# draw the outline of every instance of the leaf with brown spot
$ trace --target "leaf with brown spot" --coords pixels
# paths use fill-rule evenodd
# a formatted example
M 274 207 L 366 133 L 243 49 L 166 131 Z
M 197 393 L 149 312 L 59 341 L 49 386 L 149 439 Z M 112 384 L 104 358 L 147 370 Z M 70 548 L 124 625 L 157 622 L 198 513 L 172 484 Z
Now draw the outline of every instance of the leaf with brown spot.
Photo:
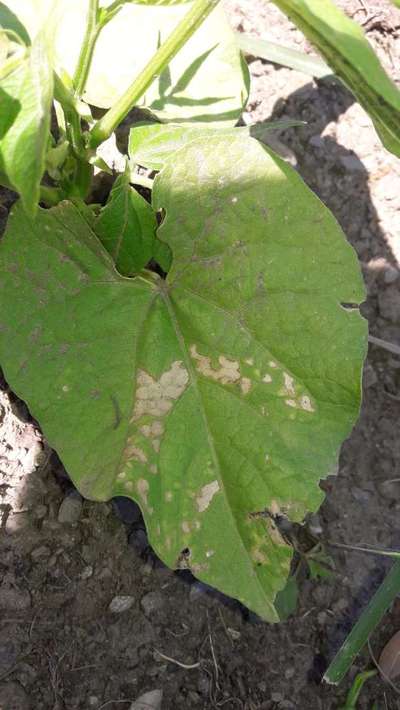
M 318 507 L 323 496 L 317 482 L 333 470 L 341 443 L 349 433 L 359 411 L 361 368 L 366 346 L 366 325 L 357 310 L 346 311 L 340 303 L 358 303 L 365 297 L 357 260 L 332 216 L 289 166 L 252 138 L 228 135 L 194 140 L 179 150 L 179 161 L 169 162 L 154 182 L 153 209 L 166 211 L 159 234 L 173 252 L 173 265 L 165 281 L 149 271 L 132 278 L 122 277 L 88 223 L 73 204 L 63 203 L 51 210 L 40 210 L 33 221 L 16 205 L 0 248 L 0 361 L 11 387 L 24 399 L 79 489 L 92 499 L 106 500 L 115 495 L 128 495 L 140 503 L 152 546 L 167 565 L 185 564 L 207 583 L 240 600 L 265 619 L 278 621 L 274 600 L 287 581 L 292 551 L 267 513 L 284 514 L 296 521 Z

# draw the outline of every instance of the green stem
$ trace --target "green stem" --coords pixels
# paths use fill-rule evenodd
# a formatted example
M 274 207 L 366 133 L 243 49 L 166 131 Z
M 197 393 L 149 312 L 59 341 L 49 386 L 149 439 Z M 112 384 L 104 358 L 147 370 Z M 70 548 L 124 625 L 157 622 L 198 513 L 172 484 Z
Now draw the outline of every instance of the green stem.
M 74 84 L 77 95 L 81 96 L 83 92 L 87 79 L 95 45 L 101 26 L 98 22 L 98 12 L 99 0 L 90 0 L 88 14 L 86 30 L 81 49 L 74 77 Z
M 136 104 L 151 84 L 162 72 L 172 59 L 203 22 L 210 13 L 218 4 L 220 0 L 197 0 L 175 29 L 154 55 L 138 77 L 133 82 L 124 94 L 119 98 L 114 106 L 95 124 L 90 133 L 89 148 L 94 149 L 109 137 L 114 130 Z
M 333 684 L 338 684 L 343 678 L 348 671 L 356 657 L 367 641 L 370 635 L 380 621 L 386 611 L 397 595 L 400 591 L 400 561 L 397 561 L 393 566 L 363 612 L 347 638 L 329 666 L 324 676 L 324 680 L 328 683 Z
M 377 670 L 370 670 L 358 674 L 350 690 L 346 699 L 346 704 L 339 710 L 357 710 L 357 703 L 361 692 L 366 681 L 373 677 L 377 675 Z

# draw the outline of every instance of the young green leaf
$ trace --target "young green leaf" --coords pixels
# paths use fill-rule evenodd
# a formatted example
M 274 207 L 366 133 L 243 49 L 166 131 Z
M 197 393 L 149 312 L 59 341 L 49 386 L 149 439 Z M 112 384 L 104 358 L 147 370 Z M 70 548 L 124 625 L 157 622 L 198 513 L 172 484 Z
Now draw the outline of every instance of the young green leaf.
M 142 270 L 150 260 L 153 254 L 153 248 L 157 224 L 155 214 L 150 204 L 134 189 L 129 185 L 129 175 L 126 171 L 117 178 L 111 191 L 108 202 L 102 210 L 95 224 L 95 231 L 103 245 L 112 257 L 119 272 L 125 276 L 130 276 Z
M 0 116 L 0 173 L 5 175 L 7 180 L 20 195 L 25 208 L 30 214 L 34 213 L 39 199 L 40 183 L 45 167 L 45 156 L 48 143 L 50 123 L 50 110 L 53 93 L 53 73 L 49 63 L 46 48 L 39 35 L 23 60 L 18 65 L 15 70 L 0 80 L 0 97 L 2 108 Z
M 291 19 L 315 46 L 335 73 L 350 89 L 363 107 L 370 115 L 377 131 L 385 147 L 400 157 L 400 93 L 383 69 L 376 54 L 365 37 L 359 25 L 348 17 L 330 0 L 272 0 L 276 5 Z
M 249 126 L 232 128 L 230 132 L 225 128 L 222 135 L 220 128 L 214 128 L 210 126 L 197 124 L 196 126 L 171 124 L 147 123 L 136 124 L 131 128 L 129 136 L 129 155 L 132 168 L 137 164 L 155 170 L 161 170 L 167 161 L 181 148 L 189 142 L 202 137 L 206 139 L 221 136 L 234 138 L 240 134 L 255 137 L 263 141 L 270 131 L 281 130 L 300 125 L 304 125 L 304 122 L 296 120 L 283 120 L 262 123 Z
M 168 566 L 188 566 L 197 577 L 237 598 L 267 620 L 278 621 L 273 599 L 285 585 L 292 552 L 273 522 L 278 513 L 298 521 L 322 502 L 318 480 L 333 471 L 340 445 L 351 429 L 359 409 L 361 368 L 366 348 L 366 324 L 356 309 L 343 308 L 341 304 L 361 302 L 365 294 L 356 257 L 332 216 L 289 166 L 253 139 L 239 135 L 195 140 L 179 151 L 179 161 L 169 163 L 155 181 L 152 207 L 166 211 L 159 235 L 173 249 L 173 264 L 166 281 L 151 273 L 127 280 L 117 273 L 109 256 L 74 206 L 64 202 L 30 220 L 17 205 L 0 248 L 0 360 L 11 387 L 29 406 L 81 492 L 92 499 L 105 500 L 114 495 L 129 495 L 141 504 L 152 546 Z

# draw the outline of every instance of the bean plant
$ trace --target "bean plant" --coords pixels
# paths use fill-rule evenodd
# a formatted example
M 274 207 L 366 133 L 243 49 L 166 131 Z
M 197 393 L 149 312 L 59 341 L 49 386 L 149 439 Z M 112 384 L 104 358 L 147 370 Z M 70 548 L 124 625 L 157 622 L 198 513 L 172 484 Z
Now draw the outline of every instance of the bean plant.
M 3 0 L 0 4 L 0 184 L 18 193 L 0 248 L 0 363 L 11 388 L 25 401 L 80 492 L 89 499 L 101 501 L 125 495 L 140 503 L 153 549 L 172 568 L 189 568 L 196 577 L 236 598 L 270 622 L 280 620 L 275 599 L 287 582 L 293 550 L 282 532 L 281 519 L 300 522 L 323 501 L 319 480 L 335 472 L 339 448 L 359 415 L 361 371 L 366 349 L 367 327 L 358 310 L 365 294 L 356 256 L 331 213 L 305 185 L 297 173 L 262 141 L 277 125 L 237 126 L 249 93 L 249 72 L 218 0 L 113 0 Z M 399 95 L 358 26 L 328 0 L 274 0 L 314 45 L 332 71 L 351 90 L 370 115 L 386 148 L 400 154 Z M 103 174 L 113 183 L 107 197 L 98 204 L 96 186 Z M 131 109 L 136 108 L 125 151 L 121 149 Z

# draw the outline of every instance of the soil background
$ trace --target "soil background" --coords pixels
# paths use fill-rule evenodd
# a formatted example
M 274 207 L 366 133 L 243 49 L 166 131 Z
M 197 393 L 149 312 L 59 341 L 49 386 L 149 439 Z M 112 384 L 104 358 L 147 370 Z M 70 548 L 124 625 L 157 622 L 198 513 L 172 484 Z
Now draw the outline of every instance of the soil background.
M 303 530 L 316 541 L 322 541 L 334 560 L 334 576 L 328 580 L 312 580 L 300 574 L 300 596 L 297 614 L 281 625 L 266 625 L 234 601 L 212 592 L 185 572 L 174 573 L 164 567 L 150 551 L 139 510 L 122 499 L 102 505 L 81 500 L 23 404 L 12 395 L 3 380 L 0 399 L 0 710 L 121 710 L 147 691 L 163 691 L 148 696 L 149 708 L 166 710 L 222 708 L 228 710 L 339 709 L 354 676 L 372 663 L 367 649 L 356 661 L 351 672 L 339 689 L 320 683 L 324 669 L 391 564 L 384 558 L 328 546 L 331 542 L 400 548 L 400 467 L 400 358 L 372 344 L 364 372 L 364 398 L 360 420 L 342 449 L 338 474 L 321 484 L 327 495 L 319 514 L 308 521 Z M 362 308 L 372 335 L 400 345 L 400 163 L 380 145 L 369 118 L 339 82 L 314 81 L 305 75 L 255 59 L 249 61 L 253 84 L 245 123 L 296 117 L 308 124 L 273 135 L 273 147 L 295 166 L 306 182 L 332 210 L 358 254 L 369 296 Z M 393 79 L 400 84 L 400 13 L 386 0 L 338 0 L 338 4 L 361 24 Z M 310 52 L 310 46 L 281 13 L 263 0 L 225 0 L 234 28 Z M 377 702 L 379 708 L 400 709 L 399 693 L 376 678 L 364 688 L 358 707 L 363 710 Z M 371 652 L 377 656 L 385 643 L 400 626 L 400 601 L 396 601 L 371 639 Z M 4 226 L 12 195 L 4 189 L 0 201 L 0 228 Z

